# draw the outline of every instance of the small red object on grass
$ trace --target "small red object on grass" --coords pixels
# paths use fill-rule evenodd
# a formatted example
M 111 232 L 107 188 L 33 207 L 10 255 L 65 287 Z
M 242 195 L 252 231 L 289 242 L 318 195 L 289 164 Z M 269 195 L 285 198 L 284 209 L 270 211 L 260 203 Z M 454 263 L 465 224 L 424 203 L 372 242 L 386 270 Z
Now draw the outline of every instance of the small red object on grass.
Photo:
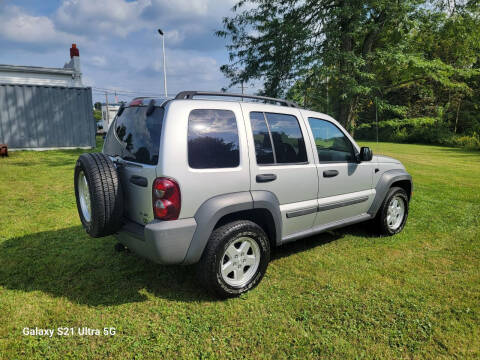
M 8 155 L 8 146 L 5 144 L 0 144 L 0 156 L 3 157 L 7 157 Z

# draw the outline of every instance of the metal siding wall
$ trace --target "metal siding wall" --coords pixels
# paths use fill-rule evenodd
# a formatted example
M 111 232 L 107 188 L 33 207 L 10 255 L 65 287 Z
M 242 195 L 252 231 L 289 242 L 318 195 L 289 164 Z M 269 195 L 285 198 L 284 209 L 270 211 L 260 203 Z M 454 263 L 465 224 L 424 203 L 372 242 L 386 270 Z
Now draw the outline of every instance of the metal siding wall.
M 90 132 L 90 137 L 89 142 L 87 146 L 95 147 L 96 145 L 96 122 L 93 115 L 93 102 L 91 89 L 90 88 L 88 92 L 84 90 L 84 98 L 86 113 L 86 117 L 92 119 L 90 122 L 86 121 L 87 125 L 89 124 Z
M 15 95 L 15 86 L 11 86 L 7 88 L 6 97 L 7 109 L 8 113 L 7 122 L 7 132 L 10 136 L 11 140 L 11 147 L 16 147 L 20 144 L 19 137 L 19 131 L 17 123 L 15 121 L 15 110 L 17 102 Z
M 95 146 L 95 134 L 96 130 L 92 107 L 92 96 L 90 88 L 75 88 L 43 86 L 0 84 L 0 143 L 6 143 L 11 148 L 27 148 L 76 147 Z

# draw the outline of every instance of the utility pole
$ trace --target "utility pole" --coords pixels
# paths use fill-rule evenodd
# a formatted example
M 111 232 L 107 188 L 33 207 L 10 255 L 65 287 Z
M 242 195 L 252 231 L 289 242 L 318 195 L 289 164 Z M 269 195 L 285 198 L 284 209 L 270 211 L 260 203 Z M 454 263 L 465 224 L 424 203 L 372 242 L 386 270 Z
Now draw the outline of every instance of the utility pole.
M 326 113 L 328 114 L 329 103 L 328 92 L 329 78 L 327 75 L 326 82 Z
M 108 94 L 109 93 L 105 92 L 106 104 L 106 116 L 105 114 L 106 125 L 105 123 L 107 130 L 109 127 L 109 122 L 110 124 L 109 117 L 109 107 L 108 98 Z
M 241 84 L 241 94 L 244 95 L 244 83 L 242 79 Z M 243 103 L 244 99 L 242 96 L 242 101 Z
M 376 127 L 376 142 L 378 143 L 379 140 L 378 135 L 378 116 L 377 103 L 377 99 L 375 96 L 375 111 Z
M 158 29 L 158 32 L 162 38 L 162 45 L 163 59 L 163 63 L 164 81 L 164 88 L 165 98 L 169 97 L 168 96 L 167 87 L 166 65 L 165 47 L 164 38 L 164 32 L 160 29 Z

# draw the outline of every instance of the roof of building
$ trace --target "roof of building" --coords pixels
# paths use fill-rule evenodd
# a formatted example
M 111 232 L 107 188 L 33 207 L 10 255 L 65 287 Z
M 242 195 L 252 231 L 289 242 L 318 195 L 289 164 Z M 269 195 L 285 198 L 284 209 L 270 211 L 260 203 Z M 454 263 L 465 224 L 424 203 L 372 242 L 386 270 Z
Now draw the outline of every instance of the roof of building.
M 75 70 L 72 68 L 52 68 L 32 66 L 22 66 L 10 65 L 0 64 L 0 71 L 19 72 L 25 73 L 48 74 L 67 75 L 71 75 L 75 73 Z

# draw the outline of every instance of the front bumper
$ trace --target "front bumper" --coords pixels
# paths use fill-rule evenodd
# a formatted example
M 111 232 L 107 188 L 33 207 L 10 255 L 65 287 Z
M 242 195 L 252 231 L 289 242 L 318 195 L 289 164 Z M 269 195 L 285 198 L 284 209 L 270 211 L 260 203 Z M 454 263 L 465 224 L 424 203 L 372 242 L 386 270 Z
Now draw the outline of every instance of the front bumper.
M 160 221 L 156 220 L 144 226 L 131 222 L 126 223 L 119 232 L 115 235 L 119 241 L 131 250 L 141 256 L 161 264 L 180 264 L 184 261 L 197 225 L 194 218 L 188 218 L 179 220 L 167 221 Z

